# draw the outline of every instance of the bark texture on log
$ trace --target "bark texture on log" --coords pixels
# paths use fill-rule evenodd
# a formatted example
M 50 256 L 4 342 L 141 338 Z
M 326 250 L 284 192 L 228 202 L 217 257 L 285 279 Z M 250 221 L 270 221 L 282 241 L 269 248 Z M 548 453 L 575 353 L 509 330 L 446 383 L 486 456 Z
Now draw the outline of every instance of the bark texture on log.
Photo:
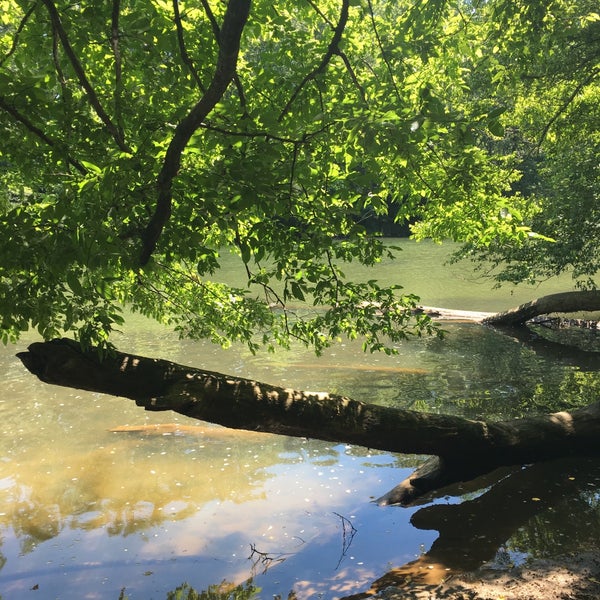
M 44 382 L 131 398 L 140 406 L 152 411 L 171 410 L 190 417 L 232 428 L 349 443 L 390 452 L 437 455 L 411 477 L 380 499 L 381 503 L 411 504 L 418 497 L 442 486 L 472 478 L 501 466 L 534 462 L 562 456 L 600 454 L 600 402 L 572 412 L 561 412 L 535 417 L 498 422 L 475 421 L 454 416 L 430 414 L 369 404 L 333 394 L 293 390 L 256 381 L 193 368 L 166 361 L 117 352 L 101 360 L 95 350 L 83 352 L 77 343 L 65 338 L 30 345 L 27 352 L 17 354 L 24 365 Z

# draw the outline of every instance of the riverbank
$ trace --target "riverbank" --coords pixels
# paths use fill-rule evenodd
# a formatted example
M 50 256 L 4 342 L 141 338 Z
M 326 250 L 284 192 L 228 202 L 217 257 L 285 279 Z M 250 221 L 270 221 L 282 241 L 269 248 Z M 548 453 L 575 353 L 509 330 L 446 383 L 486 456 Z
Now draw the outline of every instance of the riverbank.
M 453 577 L 440 585 L 408 585 L 400 587 L 391 587 L 381 591 L 374 598 L 387 600 L 600 600 L 600 551 L 564 556 L 553 560 L 541 559 L 535 560 L 522 567 L 517 567 L 507 570 L 502 569 L 482 568 L 472 573 Z

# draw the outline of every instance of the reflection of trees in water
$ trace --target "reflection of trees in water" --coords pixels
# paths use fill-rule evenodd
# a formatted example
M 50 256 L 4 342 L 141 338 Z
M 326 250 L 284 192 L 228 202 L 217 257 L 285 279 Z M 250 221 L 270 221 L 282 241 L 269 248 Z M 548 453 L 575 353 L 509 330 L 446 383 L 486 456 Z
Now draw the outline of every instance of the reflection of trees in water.
M 535 389 L 532 400 L 537 412 L 550 412 L 560 410 L 568 410 L 589 405 L 597 401 L 600 396 L 600 372 L 567 371 L 557 386 L 538 384 Z
M 22 554 L 30 553 L 40 543 L 57 536 L 66 527 L 88 531 L 102 529 L 110 536 L 126 536 L 150 530 L 166 522 L 183 520 L 195 514 L 209 503 L 222 502 L 242 503 L 263 498 L 265 482 L 277 477 L 277 466 L 307 462 L 316 466 L 336 466 L 344 454 L 359 458 L 365 467 L 388 466 L 397 459 L 384 454 L 385 460 L 378 462 L 379 453 L 363 448 L 312 441 L 308 447 L 303 439 L 249 433 L 207 427 L 202 435 L 151 435 L 138 432 L 110 434 L 110 444 L 63 458 L 49 455 L 42 447 L 32 449 L 21 459 L 11 484 L 0 498 L 0 526 L 12 529 L 19 540 Z
M 549 508 L 544 512 L 532 518 L 512 536 L 507 546 L 509 550 L 528 553 L 535 558 L 545 558 L 554 557 L 560 554 L 578 553 L 587 550 L 596 550 L 598 541 L 600 537 L 600 498 L 598 490 L 593 492 L 583 492 L 568 498 L 558 506 Z M 596 489 L 600 487 L 600 481 L 595 482 Z
M 353 600 L 367 597 L 390 586 L 403 587 L 411 582 L 417 585 L 439 584 L 450 572 L 475 570 L 488 561 L 506 564 L 510 559 L 506 549 L 525 552 L 535 557 L 556 557 L 572 552 L 580 552 L 587 548 L 596 549 L 600 526 L 600 460 L 571 458 L 535 464 L 526 468 L 505 469 L 445 490 L 449 494 L 464 493 L 468 488 L 490 485 L 483 493 L 457 504 L 430 504 L 414 513 L 410 521 L 416 528 L 438 530 L 439 536 L 428 551 L 417 559 L 390 571 L 372 583 L 370 591 L 347 597 Z
M 455 403 L 458 414 L 472 418 L 513 418 L 543 414 L 563 410 L 571 410 L 586 406 L 596 401 L 600 394 L 600 372 L 584 372 L 568 368 L 563 369 L 548 365 L 548 372 L 539 375 L 539 380 L 529 372 L 523 372 L 524 383 L 519 390 L 513 390 L 512 395 L 521 394 L 514 397 L 507 394 L 506 405 L 490 391 L 459 399 Z
M 572 326 L 570 327 L 553 327 L 551 324 L 548 326 L 541 324 L 532 326 L 533 331 L 541 337 L 553 343 L 561 344 L 562 346 L 566 345 L 586 351 L 595 352 L 600 352 L 600 337 L 597 327 Z
M 460 415 L 472 418 L 505 419 L 538 413 L 547 408 L 539 403 L 538 385 L 547 390 L 560 385 L 565 375 L 575 370 L 600 371 L 600 353 L 585 352 L 541 339 L 535 332 L 504 333 L 476 324 L 443 323 L 446 337 L 417 339 L 398 345 L 399 355 L 390 357 L 361 355 L 358 346 L 353 352 L 351 345 L 322 360 L 304 354 L 271 376 L 289 377 L 292 371 L 295 380 L 309 382 L 310 388 L 331 391 L 357 399 L 393 407 Z
M 113 437 L 114 442 L 109 446 L 47 462 L 39 452 L 30 452 L 13 476 L 13 481 L 0 499 L 0 523 L 6 528 L 11 527 L 20 541 L 22 553 L 30 552 L 39 543 L 54 537 L 66 526 L 88 530 L 103 528 L 111 535 L 128 535 L 154 527 L 166 521 L 182 520 L 198 511 L 205 503 L 217 501 L 245 502 L 260 496 L 265 481 L 273 477 L 264 466 L 278 464 L 281 445 L 277 443 L 237 444 L 234 435 L 230 444 L 220 439 L 169 436 L 168 441 L 141 438 L 137 436 Z
M 197 591 L 187 583 L 184 583 L 173 590 L 167 593 L 166 600 L 252 600 L 257 598 L 261 590 L 252 584 L 252 578 L 242 584 L 237 585 L 224 581 L 219 584 L 210 585 L 207 589 L 200 592 Z M 118 600 L 129 600 L 125 589 L 123 589 Z
M 425 341 L 428 352 L 427 358 L 432 364 L 430 372 L 422 375 L 411 375 L 398 390 L 395 406 L 442 413 L 457 414 L 471 418 L 503 419 L 535 414 L 588 404 L 581 395 L 584 386 L 592 386 L 588 398 L 598 391 L 600 378 L 597 372 L 582 373 L 577 383 L 578 389 L 566 396 L 573 384 L 578 363 L 582 369 L 600 368 L 600 355 L 576 352 L 567 360 L 568 353 L 562 346 L 562 356 L 556 356 L 553 348 L 518 343 L 508 336 L 480 326 L 470 326 L 449 327 L 445 339 L 429 339 Z
M 600 501 L 597 493 L 600 488 L 600 461 L 596 459 L 567 458 L 534 465 L 498 475 L 499 480 L 481 495 L 456 505 L 433 505 L 425 507 L 413 515 L 412 523 L 419 528 L 439 530 L 440 536 L 429 551 L 439 562 L 462 569 L 474 568 L 493 558 L 498 549 L 504 546 L 536 556 L 556 556 L 572 550 L 581 551 L 587 540 L 596 544 L 600 534 Z M 476 480 L 466 485 L 475 485 Z
M 459 324 L 445 323 L 443 327 L 447 333 L 443 339 L 431 338 L 410 341 L 399 346 L 400 357 L 379 357 L 377 362 L 371 365 L 364 356 L 357 364 L 340 355 L 339 364 L 333 359 L 324 363 L 304 357 L 302 363 L 291 365 L 296 369 L 311 371 L 317 387 L 347 395 L 357 399 L 393 407 L 465 416 L 471 418 L 506 419 L 564 408 L 557 393 L 549 400 L 542 399 L 543 395 L 559 388 L 568 374 L 578 370 L 596 372 L 600 371 L 600 354 L 573 349 L 542 339 L 533 332 L 521 332 L 519 339 L 511 331 L 506 334 L 475 324 Z

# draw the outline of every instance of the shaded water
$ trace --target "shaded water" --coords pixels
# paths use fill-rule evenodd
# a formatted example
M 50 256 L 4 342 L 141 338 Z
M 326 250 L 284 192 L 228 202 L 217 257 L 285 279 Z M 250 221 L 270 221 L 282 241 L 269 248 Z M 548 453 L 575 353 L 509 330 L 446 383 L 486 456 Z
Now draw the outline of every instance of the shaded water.
M 262 599 L 295 590 L 300 598 L 334 598 L 366 589 L 374 578 L 427 552 L 454 560 L 456 568 L 472 568 L 487 560 L 511 562 L 530 556 L 558 554 L 594 545 L 600 534 L 598 466 L 596 461 L 543 465 L 523 472 L 483 494 L 461 490 L 462 496 L 443 496 L 423 508 L 376 507 L 370 500 L 387 492 L 419 463 L 419 458 L 315 441 L 232 431 L 209 425 L 183 435 L 171 430 L 112 432 L 118 426 L 173 423 L 203 425 L 170 413 L 144 413 L 129 400 L 48 386 L 32 378 L 14 357 L 33 337 L 14 347 L 0 349 L 0 370 L 4 374 L 0 407 L 0 596 L 6 600 L 35 597 L 115 599 L 124 587 L 130 599 L 162 599 L 185 580 L 199 591 L 224 581 L 238 584 L 252 576 Z M 115 341 L 120 349 L 297 388 L 335 391 L 369 402 L 477 417 L 502 418 L 554 409 L 558 401 L 578 402 L 591 375 L 577 368 L 578 356 L 553 352 L 552 346 L 523 345 L 510 338 L 474 325 L 448 325 L 446 340 L 420 339 L 399 345 L 399 356 L 363 355 L 358 344 L 340 344 L 318 359 L 305 349 L 255 356 L 240 348 L 224 351 L 203 343 L 181 341 L 161 327 L 139 320 Z M 478 310 L 500 310 L 541 294 L 565 289 L 569 280 L 531 290 L 491 290 L 491 283 L 468 274 L 465 265 L 443 266 L 447 248 L 402 242 L 406 249 L 397 263 L 388 262 L 366 276 L 402 284 L 422 297 L 423 304 Z M 441 521 L 459 525 L 440 534 L 431 529 L 430 512 L 443 511 Z M 584 367 L 599 369 L 594 357 Z

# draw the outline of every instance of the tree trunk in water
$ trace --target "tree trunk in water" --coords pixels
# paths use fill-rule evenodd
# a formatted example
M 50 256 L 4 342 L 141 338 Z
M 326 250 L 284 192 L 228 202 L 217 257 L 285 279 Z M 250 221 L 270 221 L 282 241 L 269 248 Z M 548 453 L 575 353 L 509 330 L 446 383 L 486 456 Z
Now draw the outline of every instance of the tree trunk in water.
M 541 297 L 512 309 L 483 318 L 482 323 L 496 326 L 513 325 L 520 325 L 537 316 L 555 313 L 566 313 L 584 311 L 600 311 L 600 290 L 592 290 L 590 291 L 578 291 L 553 294 Z
M 126 397 L 135 400 L 137 405 L 153 411 L 172 410 L 186 416 L 232 428 L 348 443 L 391 452 L 436 455 L 410 477 L 380 499 L 381 503 L 409 504 L 426 493 L 454 482 L 468 480 L 501 466 L 528 463 L 569 455 L 585 455 L 600 454 L 600 402 L 575 411 L 499 422 L 476 421 L 453 416 L 430 414 L 373 405 L 333 394 L 299 391 L 185 366 L 166 361 L 116 352 L 101 359 L 96 350 L 82 351 L 78 343 L 66 339 L 30 344 L 28 351 L 17 354 L 28 369 L 46 383 Z

